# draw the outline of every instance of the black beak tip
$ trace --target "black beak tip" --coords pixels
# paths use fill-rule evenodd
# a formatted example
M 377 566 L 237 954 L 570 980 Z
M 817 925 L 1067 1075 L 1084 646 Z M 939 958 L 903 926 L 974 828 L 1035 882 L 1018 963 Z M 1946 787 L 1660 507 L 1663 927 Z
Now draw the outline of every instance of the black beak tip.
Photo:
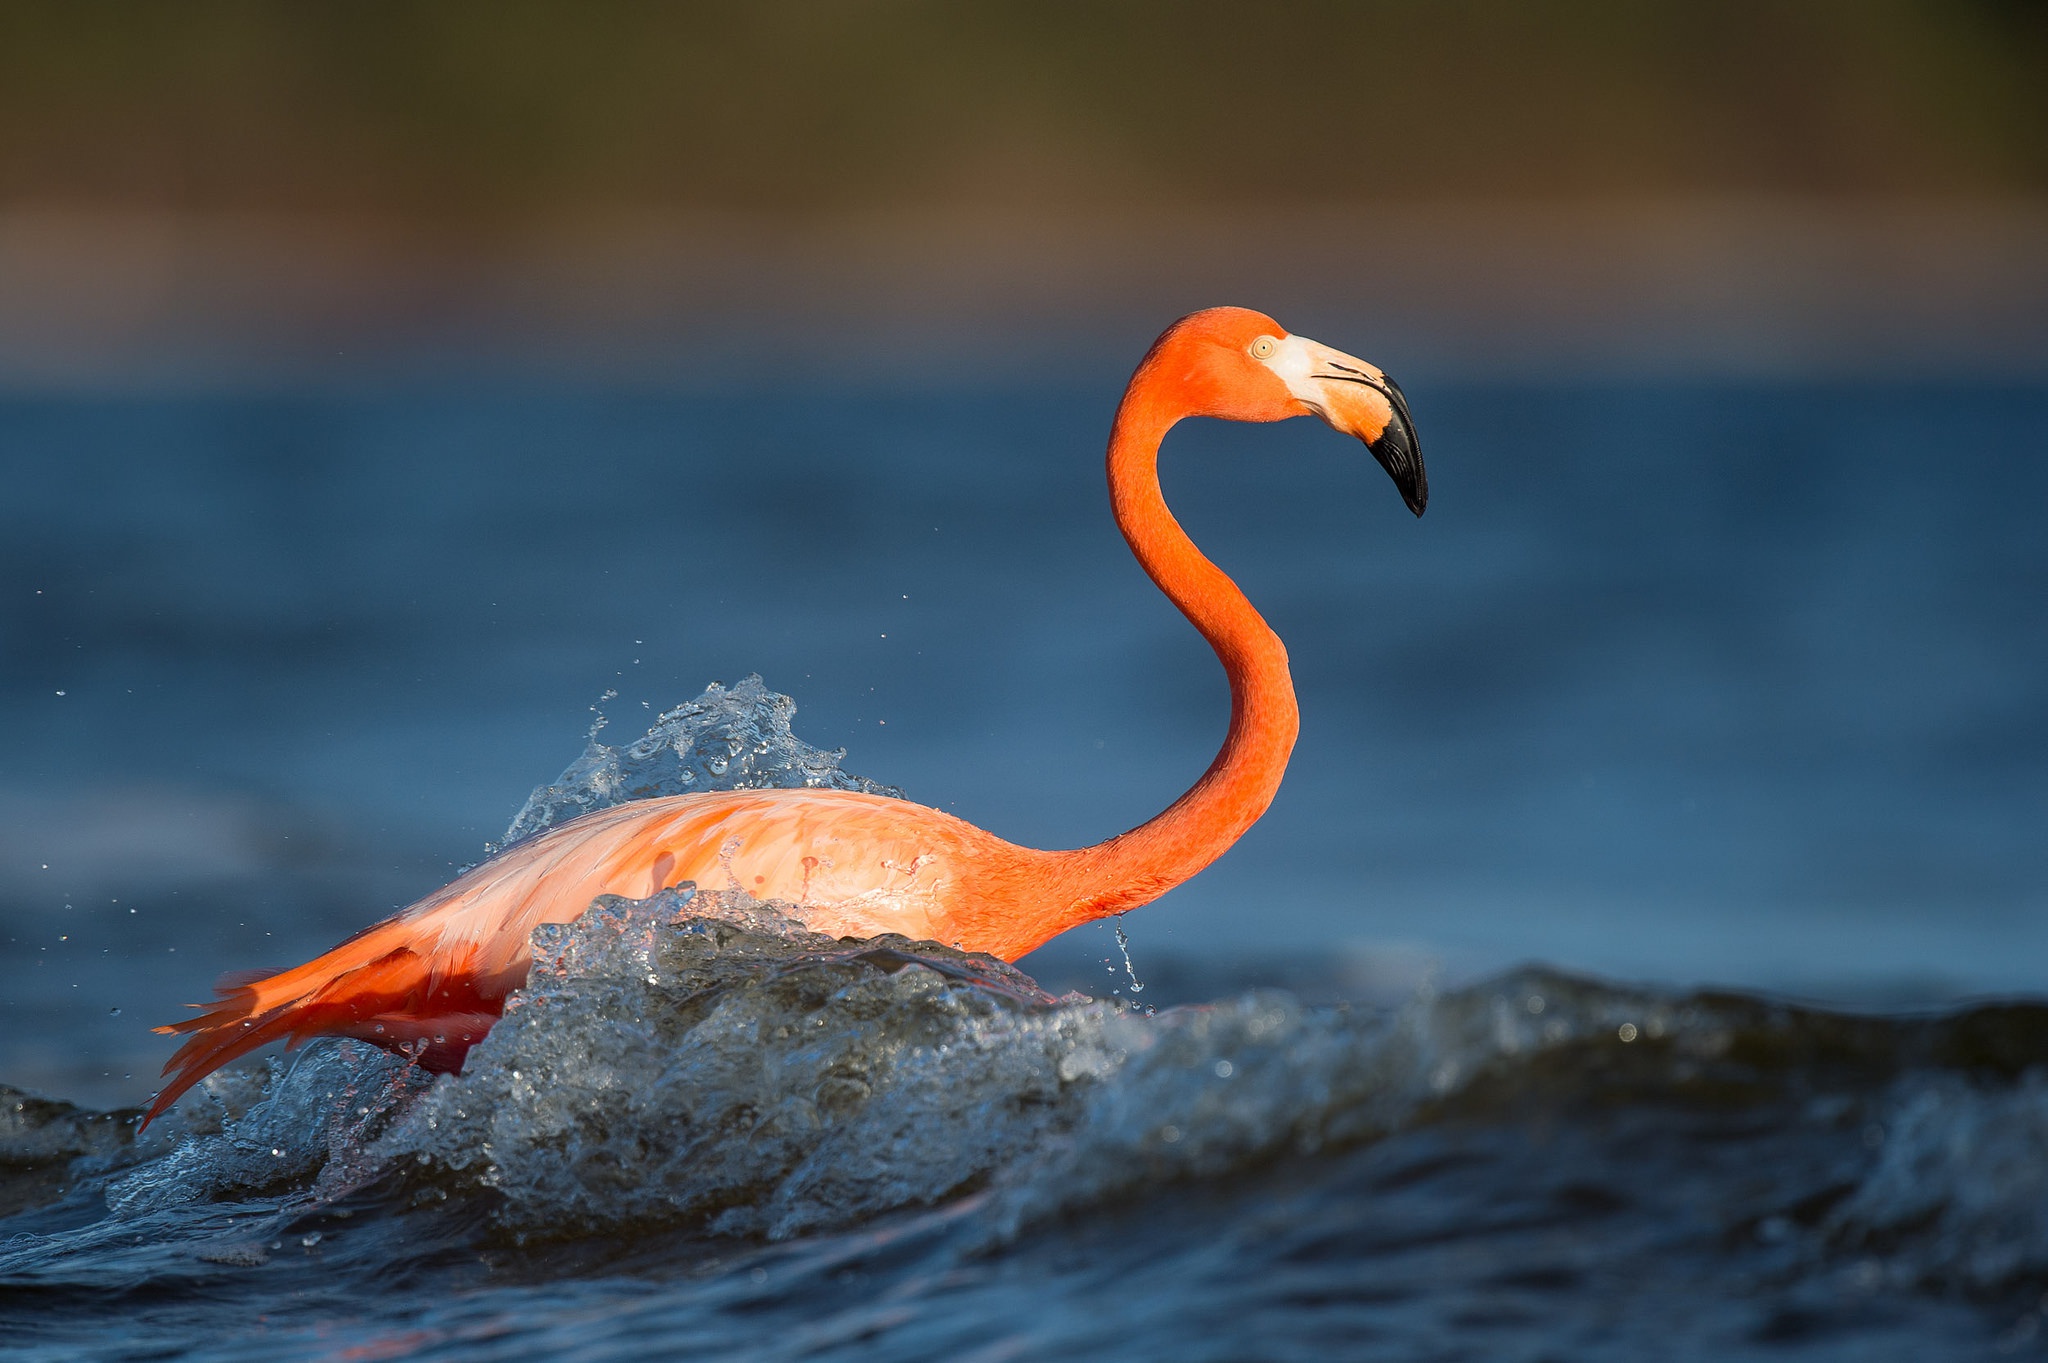
M 1418 518 L 1426 511 L 1429 494 L 1427 475 L 1417 447 L 1405 423 L 1397 421 L 1389 425 L 1378 440 L 1368 442 L 1367 447 L 1393 480 L 1407 508 Z
M 1424 514 L 1428 500 L 1428 484 L 1426 471 L 1404 394 L 1391 376 L 1383 376 L 1385 393 L 1392 408 L 1389 421 L 1377 440 L 1368 442 L 1368 448 L 1395 483 L 1408 509 L 1418 518 Z

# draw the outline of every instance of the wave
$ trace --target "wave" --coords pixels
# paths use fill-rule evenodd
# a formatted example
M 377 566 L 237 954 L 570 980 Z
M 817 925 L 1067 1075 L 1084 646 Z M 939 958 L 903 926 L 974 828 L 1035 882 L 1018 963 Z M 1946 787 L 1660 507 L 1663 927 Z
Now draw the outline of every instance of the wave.
M 367 1044 L 335 1040 L 212 1075 L 144 1135 L 132 1110 L 102 1113 L 0 1090 L 0 1301 L 90 1302 L 298 1263 L 291 1292 L 340 1299 L 404 1282 L 435 1283 L 473 1263 L 577 1265 L 590 1245 L 711 1245 L 705 1265 L 789 1245 L 836 1271 L 892 1234 L 937 1237 L 952 1259 L 1025 1263 L 1064 1228 L 1090 1223 L 1149 1238 L 1174 1208 L 1210 1256 L 1240 1252 L 1287 1206 L 1298 1238 L 1322 1208 L 1352 1208 L 1292 1252 L 1325 1275 L 1312 1293 L 1267 1264 L 1208 1291 L 1245 1294 L 1244 1316 L 1330 1296 L 1328 1283 L 1396 1278 L 1401 1256 L 1450 1238 L 1519 1246 L 1534 1231 L 1684 1265 L 1788 1302 L 1758 1334 L 1815 1316 L 1809 1298 L 1899 1291 L 2004 1303 L 2038 1331 L 2048 1248 L 2048 1006 L 2020 1001 L 1915 1017 L 1843 1014 L 1745 994 L 1634 989 L 1532 968 L 1457 990 L 1419 989 L 1400 1003 L 1309 1006 L 1285 991 L 1251 989 L 1154 1013 L 1123 999 L 1051 994 L 1017 967 L 924 941 L 826 939 L 742 892 L 683 886 L 640 901 L 604 898 L 576 923 L 539 929 L 531 978 L 460 1075 L 433 1077 Z M 592 751 L 521 813 L 532 826 L 668 780 L 856 780 L 787 735 L 787 702 L 751 682 L 667 715 L 641 744 Z M 1555 1268 L 1485 1281 L 1533 1292 Z
M 436 1081 L 384 1052 L 347 1040 L 211 1077 L 163 1128 L 135 1139 L 131 1114 L 91 1114 L 14 1094 L 0 1149 L 16 1204 L 51 1193 L 54 1168 L 101 1188 L 107 1233 L 183 1208 L 270 1205 L 258 1230 L 378 1186 L 393 1205 L 466 1204 L 474 1221 L 519 1240 L 681 1227 L 709 1235 L 778 1241 L 971 1198 L 978 1234 L 994 1243 L 1081 1209 L 1363 1144 L 1433 1123 L 1495 1119 L 1537 1095 L 1547 1104 L 1796 1106 L 1796 1122 L 1835 1142 L 1858 1168 L 1817 1207 L 1792 1203 L 1752 1219 L 1761 1239 L 1802 1237 L 1815 1262 L 1878 1251 L 1895 1277 L 1987 1291 L 2048 1272 L 2048 1079 L 2034 1065 L 2048 1036 L 2048 1008 L 2008 1004 L 1927 1020 L 1850 1017 L 1735 995 L 1663 996 L 1535 970 L 1388 1009 L 1304 1006 L 1283 992 L 1257 992 L 1151 1015 L 1118 1001 L 1048 995 L 1016 968 L 928 943 L 820 939 L 759 901 L 680 888 L 644 901 L 604 900 L 578 923 L 541 930 L 532 981 L 461 1074 Z M 177 1235 L 201 1260 L 251 1240 L 202 1216 Z M 0 1275 L 19 1271 L 28 1248 L 0 1259 Z

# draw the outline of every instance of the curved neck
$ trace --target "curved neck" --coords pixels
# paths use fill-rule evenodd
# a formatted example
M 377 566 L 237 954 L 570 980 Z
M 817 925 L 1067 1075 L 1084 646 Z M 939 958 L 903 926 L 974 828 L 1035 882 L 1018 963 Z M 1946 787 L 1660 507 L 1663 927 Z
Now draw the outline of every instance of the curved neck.
M 1215 861 L 1266 811 L 1277 791 L 1298 733 L 1298 711 L 1283 644 L 1231 579 L 1204 556 L 1183 530 L 1164 501 L 1157 473 L 1157 454 L 1165 433 L 1188 412 L 1185 402 L 1152 380 L 1157 371 L 1146 368 L 1134 382 L 1118 412 L 1108 452 L 1108 478 L 1115 517 L 1133 553 L 1154 582 L 1212 646 L 1230 681 L 1230 727 L 1221 749 L 1203 776 L 1166 810 L 1141 826 L 1095 846 L 1060 854 L 1066 911 L 1053 932 L 1148 902 Z

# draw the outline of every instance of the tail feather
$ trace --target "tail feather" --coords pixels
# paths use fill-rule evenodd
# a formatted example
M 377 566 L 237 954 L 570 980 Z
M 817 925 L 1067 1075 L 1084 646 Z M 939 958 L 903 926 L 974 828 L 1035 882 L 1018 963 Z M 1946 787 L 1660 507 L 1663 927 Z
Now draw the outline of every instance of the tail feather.
M 225 996 L 241 988 L 270 978 L 283 972 L 274 968 L 229 970 L 221 973 L 216 979 L 213 987 L 217 996 Z
M 354 1035 L 406 1054 L 433 1047 L 433 1068 L 458 1068 L 470 1041 L 449 1042 L 443 1033 L 429 1037 L 443 1019 L 461 1019 L 465 1032 L 478 1041 L 500 1010 L 507 981 L 492 981 L 478 972 L 477 949 L 469 943 L 441 944 L 429 924 L 400 917 L 385 921 L 302 966 L 251 980 L 222 979 L 217 999 L 192 1017 L 154 1030 L 188 1037 L 163 1069 L 169 1081 L 156 1095 L 143 1121 L 145 1127 L 193 1086 L 220 1067 L 279 1038 L 294 1046 L 315 1035 Z
M 175 1053 L 162 1072 L 171 1080 L 157 1093 L 142 1122 L 143 1130 L 173 1104 L 184 1092 L 218 1068 L 271 1041 L 292 1034 L 293 1029 L 283 1007 L 253 1018 L 242 1013 L 240 1001 L 226 996 L 199 1017 L 154 1030 L 163 1034 L 201 1029 Z

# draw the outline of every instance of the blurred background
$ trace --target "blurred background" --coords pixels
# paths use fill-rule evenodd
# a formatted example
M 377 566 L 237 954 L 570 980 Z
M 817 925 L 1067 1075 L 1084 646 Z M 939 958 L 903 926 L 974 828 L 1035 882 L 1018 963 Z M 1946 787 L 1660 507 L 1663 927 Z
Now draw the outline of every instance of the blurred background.
M 1204 769 L 1225 727 L 1225 685 L 1202 644 L 1131 565 L 1103 504 L 1099 451 L 1122 383 L 1153 334 L 1191 308 L 1237 302 L 1391 369 L 1411 395 L 1435 496 L 1418 523 L 1360 450 L 1316 426 L 1183 428 L 1166 451 L 1168 497 L 1291 643 L 1304 740 L 1274 811 L 1211 872 L 1125 922 L 1151 1000 L 1248 983 L 1389 992 L 1533 959 L 1639 979 L 1721 983 L 1887 1007 L 2048 987 L 2048 539 L 2048 6 L 2033 0 L 1746 3 L 912 4 L 9 4 L 0 8 L 0 1080 L 99 1102 L 143 1096 L 170 1044 L 146 1033 L 230 969 L 291 964 L 448 879 L 577 753 L 598 711 L 617 740 L 711 681 L 757 672 L 799 701 L 798 732 L 859 771 L 1025 843 L 1079 845 L 1148 818 Z M 1055 983 L 1129 988 L 1104 926 L 1028 962 Z

